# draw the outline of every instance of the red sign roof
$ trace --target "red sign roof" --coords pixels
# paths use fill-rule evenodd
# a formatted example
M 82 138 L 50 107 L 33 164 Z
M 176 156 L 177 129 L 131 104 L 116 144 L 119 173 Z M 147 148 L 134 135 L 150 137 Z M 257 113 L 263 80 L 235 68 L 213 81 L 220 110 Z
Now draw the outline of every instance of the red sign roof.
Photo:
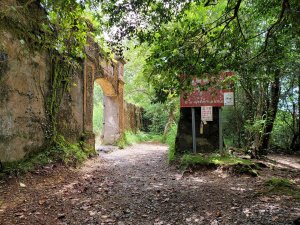
M 200 91 L 198 90 L 193 92 L 185 99 L 183 96 L 181 96 L 180 101 L 180 107 L 192 107 L 211 106 L 220 107 L 224 106 L 224 93 L 227 92 L 233 92 L 229 90 L 217 90 L 211 91 L 213 90 L 205 91 Z

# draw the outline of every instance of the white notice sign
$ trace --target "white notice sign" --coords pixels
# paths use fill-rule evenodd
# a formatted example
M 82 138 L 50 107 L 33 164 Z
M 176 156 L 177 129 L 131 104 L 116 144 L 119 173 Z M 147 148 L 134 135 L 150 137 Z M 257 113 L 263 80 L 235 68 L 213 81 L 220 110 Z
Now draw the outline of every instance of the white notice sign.
M 204 121 L 213 121 L 213 107 L 211 106 L 202 106 L 201 109 L 201 120 Z
M 225 92 L 224 95 L 224 106 L 233 106 L 234 104 L 234 93 L 232 92 Z

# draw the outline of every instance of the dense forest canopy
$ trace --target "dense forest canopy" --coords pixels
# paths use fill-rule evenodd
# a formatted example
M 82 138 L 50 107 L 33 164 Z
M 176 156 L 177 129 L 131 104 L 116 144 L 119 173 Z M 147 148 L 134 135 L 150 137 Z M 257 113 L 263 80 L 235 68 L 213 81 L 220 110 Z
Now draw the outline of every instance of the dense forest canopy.
M 233 1 L 223 1 L 129 1 L 102 1 L 102 10 L 108 16 L 105 21 L 108 28 L 113 27 L 111 34 L 114 38 L 112 43 L 118 50 L 121 40 L 125 38 L 138 40 L 138 43 L 147 43 L 149 48 L 143 74 L 146 75 L 156 91 L 156 96 L 162 101 L 167 100 L 170 95 L 176 95 L 189 87 L 190 82 L 194 75 L 201 76 L 205 74 L 217 74 L 221 71 L 228 70 L 235 72 L 237 106 L 228 113 L 227 125 L 236 128 L 227 135 L 232 136 L 232 140 L 238 146 L 251 145 L 257 154 L 264 154 L 272 142 L 278 147 L 297 149 L 299 145 L 299 60 L 300 3 L 296 1 L 285 0 L 279 1 Z M 183 82 L 178 74 L 186 74 L 191 75 Z

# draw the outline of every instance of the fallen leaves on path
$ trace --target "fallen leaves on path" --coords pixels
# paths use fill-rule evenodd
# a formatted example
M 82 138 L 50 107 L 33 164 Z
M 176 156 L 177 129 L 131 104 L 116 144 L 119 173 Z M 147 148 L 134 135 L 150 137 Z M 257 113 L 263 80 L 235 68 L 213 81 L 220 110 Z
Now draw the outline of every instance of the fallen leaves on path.
M 166 164 L 167 158 L 167 147 L 162 145 L 140 144 L 132 147 L 107 153 L 101 153 L 99 158 L 89 160 L 82 168 L 75 170 L 60 166 L 43 168 L 42 172 L 37 172 L 23 177 L 21 182 L 16 179 L 12 179 L 0 184 L 0 225 L 30 224 L 86 224 L 151 225 L 183 224 L 190 225 L 196 224 L 211 225 L 230 225 L 235 224 L 244 225 L 285 225 L 290 224 L 295 217 L 300 214 L 300 202 L 292 198 L 269 196 L 264 196 L 257 194 L 262 187 L 262 178 L 255 178 L 244 176 L 232 176 L 223 171 L 201 171 L 183 176 L 183 172 Z

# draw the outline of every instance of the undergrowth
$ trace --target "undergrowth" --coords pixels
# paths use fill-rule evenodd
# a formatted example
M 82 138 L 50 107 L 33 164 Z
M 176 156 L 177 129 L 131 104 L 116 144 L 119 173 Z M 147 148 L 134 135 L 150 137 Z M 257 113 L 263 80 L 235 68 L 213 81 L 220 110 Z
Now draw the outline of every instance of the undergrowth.
M 267 188 L 266 192 L 270 194 L 284 195 L 288 195 L 300 200 L 300 189 L 293 181 L 289 179 L 283 178 L 272 177 L 272 178 L 266 181 L 265 184 L 266 188 Z
M 174 124 L 170 129 L 169 131 L 164 138 L 164 144 L 165 142 L 168 146 L 168 162 L 170 163 L 174 161 L 176 159 L 175 154 L 175 142 L 177 131 L 177 124 Z
M 83 142 L 78 142 L 80 143 L 74 144 L 70 143 L 64 139 L 64 137 L 59 135 L 56 139 L 55 143 L 47 149 L 40 152 L 28 155 L 23 159 L 19 161 L 4 163 L 2 171 L 0 171 L 0 177 L 4 177 L 6 175 L 19 175 L 28 172 L 32 171 L 40 166 L 56 162 L 62 163 L 66 165 L 76 166 L 80 164 L 84 161 L 89 157 L 93 156 L 95 154 L 95 150 L 87 145 Z
M 116 144 L 118 147 L 122 149 L 126 147 L 137 143 L 144 142 L 162 142 L 162 138 L 161 135 L 157 134 L 146 133 L 144 132 L 139 131 L 135 133 L 131 131 L 126 131 L 123 137 L 119 139 L 117 143 Z

